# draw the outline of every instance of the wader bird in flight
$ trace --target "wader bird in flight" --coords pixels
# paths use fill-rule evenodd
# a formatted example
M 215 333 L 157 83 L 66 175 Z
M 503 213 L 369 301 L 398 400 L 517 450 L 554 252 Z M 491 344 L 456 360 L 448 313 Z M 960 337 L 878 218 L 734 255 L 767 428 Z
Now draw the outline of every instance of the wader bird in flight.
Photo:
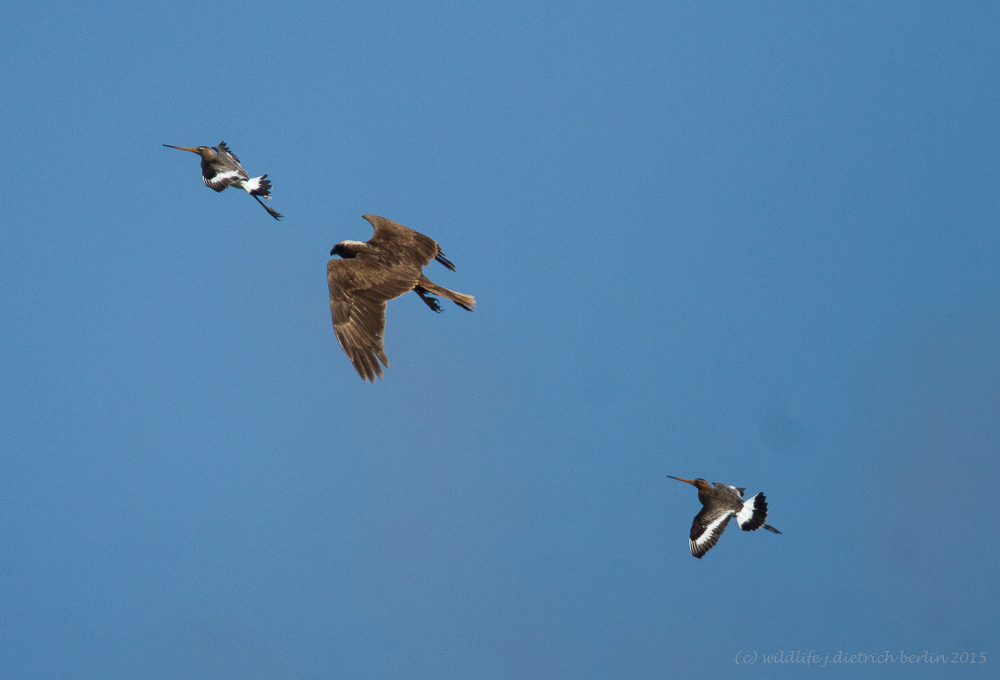
M 671 478 L 694 485 L 698 490 L 699 499 L 704 507 L 695 517 L 690 533 L 689 546 L 691 554 L 696 558 L 700 558 L 715 545 L 731 518 L 735 516 L 740 527 L 745 531 L 754 531 L 762 527 L 776 534 L 782 533 L 765 522 L 767 515 L 767 504 L 764 494 L 759 493 L 744 502 L 742 497 L 745 489 L 718 483 L 711 485 L 705 480 L 700 478 L 692 480 L 667 475 Z
M 194 148 L 165 145 L 162 146 L 193 152 L 201 156 L 201 165 L 204 183 L 217 192 L 221 192 L 231 185 L 243 189 L 257 200 L 274 219 L 278 220 L 283 216 L 262 202 L 261 197 L 270 200 L 271 184 L 266 174 L 252 179 L 223 141 L 216 147 L 199 146 Z
M 382 379 L 383 373 L 379 360 L 388 369 L 389 363 L 383 347 L 386 302 L 413 290 L 435 312 L 442 311 L 434 294 L 446 298 L 470 312 L 475 308 L 474 296 L 461 294 L 437 285 L 423 275 L 422 270 L 433 259 L 455 272 L 455 267 L 446 257 L 433 239 L 386 218 L 365 213 L 364 218 L 374 226 L 374 236 L 367 242 L 345 240 L 335 245 L 330 254 L 344 259 L 330 259 L 327 268 L 332 320 L 337 339 L 362 379 L 374 383 L 375 375 Z

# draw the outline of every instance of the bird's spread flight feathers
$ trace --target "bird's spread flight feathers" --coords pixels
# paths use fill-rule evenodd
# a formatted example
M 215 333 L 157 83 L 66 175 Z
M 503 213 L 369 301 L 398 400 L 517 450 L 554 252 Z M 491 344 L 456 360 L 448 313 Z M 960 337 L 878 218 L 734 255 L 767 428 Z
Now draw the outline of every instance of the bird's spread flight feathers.
M 690 532 L 689 546 L 691 554 L 699 559 L 717 543 L 727 526 L 734 513 L 731 509 L 724 509 L 718 508 L 713 511 L 707 505 L 696 516 Z

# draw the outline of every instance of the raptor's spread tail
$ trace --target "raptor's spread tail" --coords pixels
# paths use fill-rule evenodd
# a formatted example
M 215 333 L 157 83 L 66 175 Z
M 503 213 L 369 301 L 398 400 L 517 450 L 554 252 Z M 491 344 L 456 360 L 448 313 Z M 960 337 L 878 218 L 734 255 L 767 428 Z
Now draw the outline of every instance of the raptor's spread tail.
M 473 296 L 459 293 L 440 286 L 432 282 L 421 274 L 417 287 L 428 293 L 440 296 L 450 300 L 470 312 L 474 311 L 475 304 L 475 300 Z M 427 299 L 422 295 L 421 296 L 427 303 Z M 438 308 L 434 311 L 440 311 Z M 419 290 L 416 291 L 420 294 Z

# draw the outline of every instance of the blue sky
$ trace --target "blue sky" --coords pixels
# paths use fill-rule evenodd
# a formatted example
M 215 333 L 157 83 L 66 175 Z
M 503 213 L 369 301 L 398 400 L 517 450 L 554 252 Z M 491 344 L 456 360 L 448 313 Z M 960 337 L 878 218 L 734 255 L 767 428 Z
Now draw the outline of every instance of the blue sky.
M 816 668 L 734 663 L 739 652 L 983 653 L 996 664 L 1000 407 L 1000 259 L 997 122 L 1000 12 L 993 3 L 429 3 L 41 4 L 10 7 L 0 28 L 3 232 L 0 271 L 0 676 L 15 678 L 499 678 L 960 677 L 987 667 L 886 664 Z M 477 311 L 431 314 L 414 294 L 389 303 L 386 342 L 391 367 L 378 385 L 363 384 L 335 342 L 323 272 L 332 245 L 372 234 L 362 213 L 381 214 L 432 236 L 458 268 L 428 267 L 434 282 L 477 297 Z M 699 506 L 694 489 L 665 476 L 701 477 L 766 493 L 778 535 L 730 530 L 702 561 L 689 556 L 686 535 Z M 269 173 L 280 224 L 235 189 L 217 195 L 200 183 L 198 158 L 160 145 L 214 145 L 225 139 L 251 174 Z

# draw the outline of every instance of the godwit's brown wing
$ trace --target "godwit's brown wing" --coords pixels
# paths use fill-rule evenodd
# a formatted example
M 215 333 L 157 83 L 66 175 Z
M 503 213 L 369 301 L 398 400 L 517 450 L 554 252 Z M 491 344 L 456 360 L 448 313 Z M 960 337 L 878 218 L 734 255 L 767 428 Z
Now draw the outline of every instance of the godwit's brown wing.
M 694 519 L 689 537 L 689 548 L 692 555 L 699 559 L 717 543 L 735 513 L 732 509 L 714 505 L 705 505 Z
M 250 179 L 248 174 L 242 166 L 238 158 L 229 150 L 224 141 L 214 148 L 215 154 L 210 157 L 202 156 L 202 164 L 203 182 L 218 193 L 231 186 L 237 186 L 244 189 L 243 183 Z M 251 189 L 247 189 L 248 193 L 252 193 Z M 254 189 L 261 190 L 256 185 Z

